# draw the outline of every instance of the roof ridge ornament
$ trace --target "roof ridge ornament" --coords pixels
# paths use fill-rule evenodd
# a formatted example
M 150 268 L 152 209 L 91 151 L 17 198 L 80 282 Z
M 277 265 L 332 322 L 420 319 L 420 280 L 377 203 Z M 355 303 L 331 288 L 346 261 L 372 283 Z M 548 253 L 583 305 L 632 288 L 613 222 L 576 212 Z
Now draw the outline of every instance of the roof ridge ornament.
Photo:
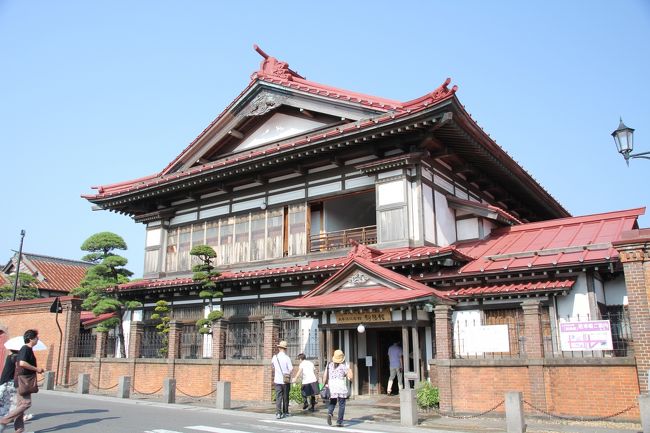
M 350 240 L 350 242 L 353 246 L 352 250 L 348 253 L 348 257 L 353 259 L 358 257 L 359 258 L 370 260 L 374 259 L 376 256 L 384 254 L 383 252 L 377 249 L 366 246 L 368 245 L 361 244 L 355 240 Z
M 262 56 L 264 60 L 261 62 L 259 70 L 251 75 L 251 79 L 254 79 L 261 75 L 279 78 L 291 81 L 295 78 L 305 79 L 306 78 L 289 68 L 288 63 L 280 61 L 277 58 L 270 56 L 266 53 L 256 44 L 252 45 L 256 52 Z

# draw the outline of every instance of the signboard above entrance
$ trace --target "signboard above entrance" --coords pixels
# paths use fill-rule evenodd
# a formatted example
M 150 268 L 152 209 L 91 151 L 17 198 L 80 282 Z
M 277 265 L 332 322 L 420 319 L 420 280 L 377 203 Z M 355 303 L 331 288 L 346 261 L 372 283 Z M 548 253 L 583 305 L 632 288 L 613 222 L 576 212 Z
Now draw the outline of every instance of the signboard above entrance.
M 335 313 L 336 323 L 340 324 L 355 323 L 366 323 L 383 322 L 387 322 L 391 321 L 391 312 L 387 309 L 380 309 L 382 310 L 371 312 L 353 312 L 355 313 L 339 312 Z

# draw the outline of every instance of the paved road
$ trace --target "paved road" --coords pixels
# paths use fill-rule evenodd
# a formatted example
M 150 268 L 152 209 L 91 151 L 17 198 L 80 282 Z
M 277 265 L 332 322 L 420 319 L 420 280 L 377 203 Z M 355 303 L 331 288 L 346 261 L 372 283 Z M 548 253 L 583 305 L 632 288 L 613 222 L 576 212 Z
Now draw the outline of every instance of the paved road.
M 348 421 L 344 429 L 326 426 L 323 417 L 312 417 L 296 416 L 277 421 L 273 414 L 259 414 L 236 411 L 225 411 L 201 407 L 156 403 L 138 400 L 123 400 L 112 398 L 47 391 L 42 391 L 33 396 L 32 412 L 35 416 L 26 426 L 27 431 L 42 433 L 56 432 L 113 433 L 197 433 L 201 432 L 224 433 L 304 433 L 342 431 L 353 433 L 407 433 L 398 425 L 386 425 L 365 421 Z

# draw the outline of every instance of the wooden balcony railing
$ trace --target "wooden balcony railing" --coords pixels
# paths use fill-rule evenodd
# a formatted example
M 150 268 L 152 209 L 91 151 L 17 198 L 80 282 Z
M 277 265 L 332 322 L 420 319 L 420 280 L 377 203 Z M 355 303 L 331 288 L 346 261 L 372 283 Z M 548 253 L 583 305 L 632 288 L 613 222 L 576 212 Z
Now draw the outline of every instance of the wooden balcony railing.
M 309 251 L 314 252 L 325 251 L 349 247 L 352 240 L 362 244 L 373 244 L 377 242 L 377 226 L 369 226 L 324 233 L 316 235 L 311 235 L 309 241 Z

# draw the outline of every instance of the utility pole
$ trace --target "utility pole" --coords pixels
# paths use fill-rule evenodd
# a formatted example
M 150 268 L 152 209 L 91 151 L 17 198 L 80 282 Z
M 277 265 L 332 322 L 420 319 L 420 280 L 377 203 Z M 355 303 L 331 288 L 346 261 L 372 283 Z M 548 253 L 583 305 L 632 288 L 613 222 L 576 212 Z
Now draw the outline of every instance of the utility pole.
M 14 284 L 13 297 L 13 301 L 16 301 L 18 283 L 19 279 L 19 275 L 21 260 L 23 244 L 23 242 L 25 234 L 25 230 L 24 229 L 20 231 L 21 238 L 20 245 L 18 255 L 17 265 L 16 270 L 16 274 Z

